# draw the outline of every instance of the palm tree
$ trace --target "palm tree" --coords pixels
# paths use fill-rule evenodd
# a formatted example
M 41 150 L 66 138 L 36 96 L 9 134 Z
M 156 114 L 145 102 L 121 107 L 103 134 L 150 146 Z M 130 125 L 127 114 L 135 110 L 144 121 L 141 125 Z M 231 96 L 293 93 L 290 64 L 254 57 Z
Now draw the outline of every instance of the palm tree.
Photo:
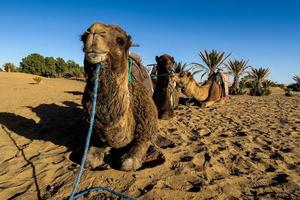
M 239 86 L 240 80 L 240 78 L 249 66 L 247 66 L 248 62 L 248 61 L 247 61 L 243 59 L 239 60 L 229 60 L 228 63 L 225 64 L 227 68 L 229 74 L 233 75 L 234 76 L 234 80 L 232 88 L 236 90 L 237 90 L 241 87 Z
M 270 73 L 270 69 L 269 68 L 265 68 L 259 67 L 261 68 L 251 68 L 251 70 L 248 74 L 248 81 L 252 81 L 254 86 L 254 88 L 252 88 L 255 95 L 261 95 L 261 92 L 263 88 L 263 84 L 267 79 Z
M 293 83 L 289 85 L 288 84 L 288 88 L 289 88 L 294 91 L 300 91 L 300 76 L 299 75 L 295 75 L 294 77 L 293 75 L 293 80 L 297 83 Z
M 203 50 L 205 51 L 199 53 L 199 55 L 202 60 L 205 64 L 205 66 L 201 64 L 197 63 L 191 63 L 195 65 L 195 67 L 200 67 L 206 69 L 206 72 L 201 76 L 203 76 L 206 74 L 208 74 L 208 79 L 217 69 L 221 69 L 219 68 L 231 54 L 225 55 L 225 52 L 219 52 L 216 50 L 211 50 L 209 53 L 207 50 Z
M 293 80 L 296 81 L 296 84 L 300 85 L 300 76 L 299 75 L 295 75 L 294 77 L 293 75 Z

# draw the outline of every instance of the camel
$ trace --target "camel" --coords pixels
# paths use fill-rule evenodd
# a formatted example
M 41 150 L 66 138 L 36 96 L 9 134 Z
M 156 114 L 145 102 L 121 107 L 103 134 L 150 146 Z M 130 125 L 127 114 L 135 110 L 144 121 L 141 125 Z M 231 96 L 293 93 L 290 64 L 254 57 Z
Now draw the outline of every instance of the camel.
M 133 73 L 130 72 L 129 55 L 129 49 L 132 44 L 130 36 L 118 26 L 114 25 L 107 25 L 100 23 L 95 23 L 88 28 L 83 34 L 81 38 L 84 45 L 83 50 L 85 54 L 84 61 L 84 69 L 87 76 L 86 84 L 82 100 L 83 108 L 86 119 L 90 118 L 92 107 L 92 99 L 95 76 L 96 66 L 99 62 L 102 65 L 99 77 L 99 87 L 96 108 L 96 113 L 94 125 L 94 135 L 98 138 L 101 143 L 100 147 L 95 147 L 90 149 L 88 154 L 86 166 L 94 168 L 105 165 L 104 157 L 108 155 L 110 149 L 124 149 L 124 154 L 119 161 L 120 169 L 124 171 L 135 171 L 141 167 L 150 144 L 157 136 L 158 128 L 158 113 L 151 94 L 149 90 L 138 77 L 129 78 Z
M 220 73 L 222 72 L 217 72 L 211 75 L 211 77 L 203 84 L 202 85 L 198 84 L 191 73 L 186 71 L 182 71 L 182 72 L 175 74 L 171 77 L 173 81 L 177 82 L 176 83 L 182 87 L 182 93 L 189 97 L 193 97 L 196 101 L 203 102 L 202 106 L 204 107 L 208 107 L 212 106 L 215 102 L 220 102 L 220 104 L 224 104 L 227 97 L 226 86 L 224 78 L 224 75 Z
M 174 58 L 167 54 L 166 54 L 159 56 L 161 57 L 156 56 L 157 67 L 156 65 L 157 72 L 156 76 L 157 76 L 153 98 L 158 110 L 159 119 L 168 119 L 173 117 L 174 115 L 174 108 L 177 107 L 179 99 L 178 96 L 179 96 L 176 89 L 175 90 L 175 86 L 174 82 L 170 79 L 170 76 L 173 72 Z

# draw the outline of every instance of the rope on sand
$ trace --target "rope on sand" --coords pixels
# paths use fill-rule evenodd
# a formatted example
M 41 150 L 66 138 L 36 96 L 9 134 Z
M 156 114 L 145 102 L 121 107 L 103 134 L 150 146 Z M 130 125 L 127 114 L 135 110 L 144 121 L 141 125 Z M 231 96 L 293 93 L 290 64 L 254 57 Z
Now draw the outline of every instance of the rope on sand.
M 79 197 L 84 195 L 90 192 L 95 192 L 101 190 L 110 192 L 120 197 L 126 199 L 133 200 L 135 199 L 119 192 L 113 190 L 113 189 L 106 187 L 100 187 L 102 186 L 92 188 L 76 193 L 76 191 L 79 185 L 82 174 L 83 174 L 84 166 L 87 156 L 90 145 L 90 141 L 92 133 L 94 122 L 94 121 L 96 110 L 97 94 L 99 83 L 98 84 L 101 65 L 102 64 L 97 64 L 96 67 L 96 75 L 95 82 L 93 90 L 93 94 L 92 111 L 90 119 L 89 127 L 85 145 L 85 147 L 83 155 L 81 162 L 80 169 L 76 178 L 75 182 L 73 186 L 71 196 L 70 194 L 69 200 L 75 200 Z

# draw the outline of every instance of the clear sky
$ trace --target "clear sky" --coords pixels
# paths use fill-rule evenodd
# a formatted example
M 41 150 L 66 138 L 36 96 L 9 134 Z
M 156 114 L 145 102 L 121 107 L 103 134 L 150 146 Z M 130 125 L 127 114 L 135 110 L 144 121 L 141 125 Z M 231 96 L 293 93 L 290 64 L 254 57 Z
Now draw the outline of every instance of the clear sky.
M 239 58 L 249 59 L 249 65 L 256 67 L 269 67 L 272 71 L 270 80 L 287 83 L 293 82 L 291 77 L 296 74 L 300 74 L 300 2 L 288 0 L 204 0 L 192 1 L 186 0 L 182 1 L 136 0 L 91 0 L 50 0 L 9 0 L 0 2 L 0 63 L 1 67 L 5 62 L 12 62 L 18 65 L 22 58 L 31 53 L 39 53 L 45 56 L 61 57 L 74 60 L 82 65 L 83 60 L 82 45 L 79 39 L 80 34 L 93 23 L 98 21 L 110 24 L 118 24 L 132 36 L 135 43 L 142 45 L 132 50 L 142 55 L 145 64 L 154 63 L 154 56 L 169 52 L 177 61 L 192 62 L 201 62 L 197 52 L 207 49 L 215 49 L 233 53 L 231 58 Z

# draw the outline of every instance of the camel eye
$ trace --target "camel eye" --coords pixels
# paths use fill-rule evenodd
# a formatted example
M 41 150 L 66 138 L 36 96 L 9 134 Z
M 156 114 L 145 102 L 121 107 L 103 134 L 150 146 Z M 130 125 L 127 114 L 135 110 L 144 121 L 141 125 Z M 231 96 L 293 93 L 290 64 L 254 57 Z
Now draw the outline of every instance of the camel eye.
M 118 45 L 123 46 L 125 44 L 125 40 L 123 38 L 119 37 L 116 39 L 117 44 L 120 44 Z

